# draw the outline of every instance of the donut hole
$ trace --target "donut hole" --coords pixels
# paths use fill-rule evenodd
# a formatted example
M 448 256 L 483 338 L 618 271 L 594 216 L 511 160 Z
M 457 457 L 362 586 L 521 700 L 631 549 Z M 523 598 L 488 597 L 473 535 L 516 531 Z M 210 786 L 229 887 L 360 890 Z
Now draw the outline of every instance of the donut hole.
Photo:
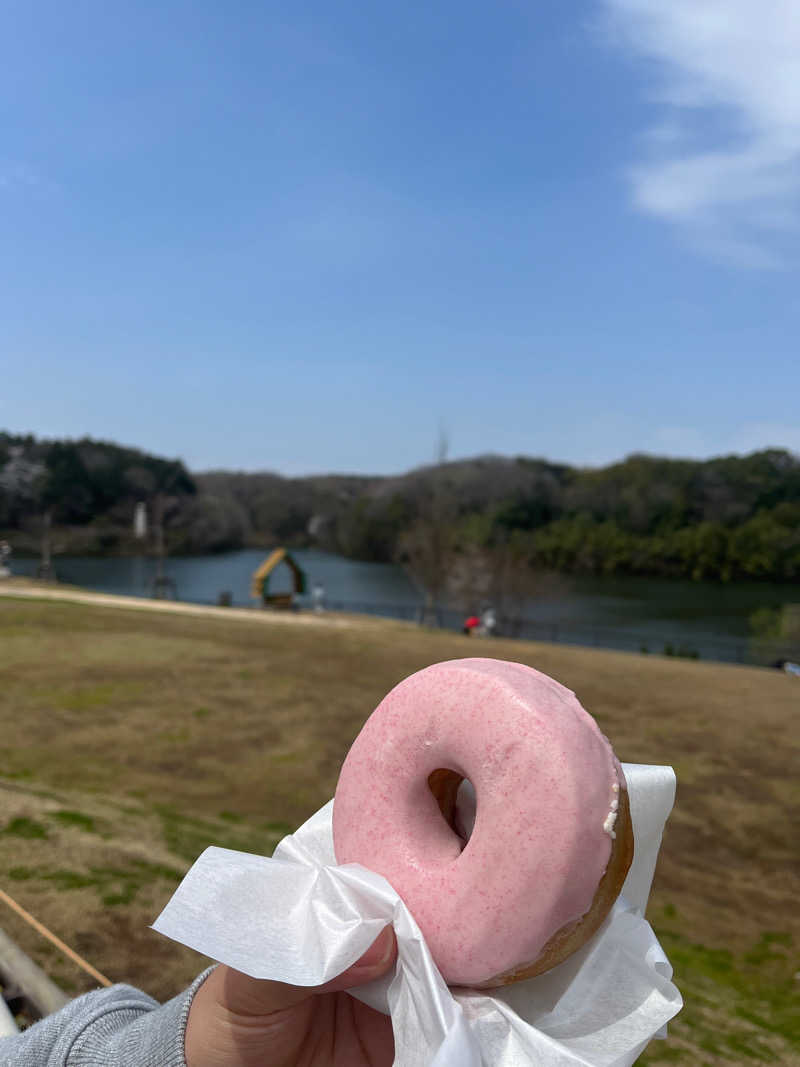
M 471 835 L 475 820 L 476 805 L 475 790 L 468 778 L 458 772 L 447 768 L 437 768 L 428 777 L 428 785 L 446 822 L 455 835 L 461 840 L 463 849 Z

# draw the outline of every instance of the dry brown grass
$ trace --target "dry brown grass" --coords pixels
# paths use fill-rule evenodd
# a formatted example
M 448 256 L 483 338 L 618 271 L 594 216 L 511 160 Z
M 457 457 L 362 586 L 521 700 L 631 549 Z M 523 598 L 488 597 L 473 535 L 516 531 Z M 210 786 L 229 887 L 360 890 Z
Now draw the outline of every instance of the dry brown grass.
M 268 625 L 62 603 L 0 599 L 0 799 L 0 885 L 115 981 L 132 981 L 160 999 L 173 995 L 204 964 L 197 956 L 156 936 L 148 928 L 189 863 L 208 843 L 265 852 L 332 795 L 342 759 L 361 724 L 388 689 L 411 672 L 439 660 L 483 653 L 529 663 L 573 688 L 627 762 L 672 763 L 678 775 L 678 800 L 664 841 L 649 914 L 673 961 L 688 1006 L 671 1027 L 671 1041 L 651 1046 L 648 1063 L 800 1062 L 795 947 L 800 941 L 798 733 L 800 682 L 779 672 L 506 640 L 486 642 L 391 622 L 353 619 L 347 627 Z M 9 913 L 0 922 L 60 983 L 78 992 L 92 983 Z

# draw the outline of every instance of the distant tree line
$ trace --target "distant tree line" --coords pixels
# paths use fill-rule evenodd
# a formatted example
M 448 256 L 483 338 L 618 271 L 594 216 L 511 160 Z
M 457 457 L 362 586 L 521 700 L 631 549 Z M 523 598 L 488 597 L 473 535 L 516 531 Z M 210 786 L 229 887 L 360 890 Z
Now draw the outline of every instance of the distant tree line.
M 78 441 L 38 441 L 32 436 L 16 436 L 0 432 L 0 528 L 16 547 L 30 550 L 35 543 L 43 519 L 59 533 L 61 549 L 105 553 L 129 546 L 132 541 L 132 516 L 136 502 L 158 499 L 163 513 L 171 519 L 197 492 L 195 482 L 180 461 L 161 459 L 137 450 L 86 438 Z
M 777 448 L 742 457 L 732 456 L 703 461 L 674 460 L 637 454 L 603 469 L 581 469 L 524 458 L 512 460 L 489 457 L 415 471 L 364 493 L 338 530 L 338 550 L 365 558 L 402 559 L 415 539 L 431 544 L 431 523 L 425 535 L 425 499 L 438 481 L 440 496 L 449 501 L 447 532 L 452 560 L 472 558 L 475 571 L 483 558 L 483 571 L 503 571 L 519 576 L 525 569 L 580 574 L 633 574 L 727 581 L 742 579 L 800 580 L 800 458 Z
M 112 554 L 141 550 L 133 540 L 132 519 L 136 502 L 162 500 L 167 545 L 170 552 L 210 552 L 253 546 L 314 544 L 358 559 L 404 562 L 426 590 L 436 589 L 436 598 L 469 581 L 512 593 L 543 572 L 658 575 L 713 580 L 761 579 L 800 580 L 800 458 L 781 448 L 696 462 L 636 454 L 605 468 L 586 469 L 529 458 L 482 457 L 418 468 L 400 476 L 370 477 L 340 475 L 288 478 L 272 473 L 209 472 L 191 475 L 180 461 L 162 459 L 118 445 L 90 440 L 51 441 L 0 433 L 0 532 L 20 551 L 34 551 L 38 525 L 46 512 L 52 519 L 55 550 Z

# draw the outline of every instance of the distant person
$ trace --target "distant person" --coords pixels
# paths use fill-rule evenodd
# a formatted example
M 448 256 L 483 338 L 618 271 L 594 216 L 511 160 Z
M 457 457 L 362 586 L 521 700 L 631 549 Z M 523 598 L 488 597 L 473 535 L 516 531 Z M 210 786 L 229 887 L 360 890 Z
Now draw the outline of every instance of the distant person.
M 493 636 L 496 626 L 496 614 L 492 607 L 485 609 L 481 617 L 481 623 L 479 631 L 482 636 Z
M 312 589 L 312 600 L 314 613 L 322 613 L 325 609 L 325 590 L 324 585 L 320 582 L 316 582 Z
M 0 1038 L 0 1067 L 214 1067 L 295 1067 L 312 1063 L 318 1067 L 390 1067 L 395 1057 L 391 1019 L 342 991 L 379 978 L 390 969 L 396 957 L 396 942 L 391 928 L 387 928 L 354 966 L 322 987 L 297 987 L 273 981 L 253 979 L 222 964 L 202 974 L 188 990 L 162 1005 L 132 986 L 117 985 L 83 995 L 19 1034 Z
M 0 542 L 0 577 L 9 577 L 11 572 L 7 564 L 12 552 L 10 544 L 5 539 Z
M 470 636 L 480 625 L 480 618 L 474 615 L 471 615 L 465 619 L 462 630 L 465 635 Z

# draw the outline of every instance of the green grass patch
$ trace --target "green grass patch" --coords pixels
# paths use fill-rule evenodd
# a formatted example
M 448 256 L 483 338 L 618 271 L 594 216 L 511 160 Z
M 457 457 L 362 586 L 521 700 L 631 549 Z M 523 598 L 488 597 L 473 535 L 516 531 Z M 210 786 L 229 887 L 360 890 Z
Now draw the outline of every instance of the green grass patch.
M 141 861 L 136 861 L 130 868 L 92 868 L 91 873 L 95 876 L 103 904 L 110 907 L 130 904 L 140 889 L 164 879 L 172 885 L 177 885 L 183 873 L 167 866 Z
M 760 966 L 766 963 L 784 960 L 787 954 L 780 949 L 790 949 L 792 942 L 791 934 L 779 932 L 764 932 L 759 941 L 744 957 L 746 963 L 755 966 Z
M 284 823 L 249 824 L 243 817 L 230 812 L 222 814 L 219 821 L 181 814 L 171 808 L 161 805 L 156 810 L 161 820 L 164 842 L 171 852 L 190 862 L 194 862 L 207 847 L 214 846 L 270 856 L 278 840 L 290 830 Z
M 93 818 L 83 813 L 66 809 L 62 809 L 54 813 L 52 817 L 63 825 L 75 827 L 85 831 L 94 833 L 97 832 L 95 821 Z
M 90 888 L 95 889 L 103 905 L 110 907 L 130 904 L 140 890 L 160 881 L 165 881 L 172 886 L 177 885 L 182 876 L 182 871 L 165 865 L 135 859 L 129 866 L 91 866 L 87 870 L 63 869 L 52 870 L 22 867 L 12 868 L 7 876 L 16 881 L 38 880 L 51 885 L 61 893 Z
M 78 688 L 73 691 L 61 694 L 57 702 L 70 711 L 84 711 L 109 706 L 115 698 L 115 687 L 107 682 L 102 684 Z
M 160 734 L 158 740 L 170 743 L 184 743 L 190 740 L 190 731 L 185 726 L 177 729 L 165 731 Z
M 119 703 L 120 696 L 130 697 L 130 684 L 124 686 L 124 694 L 120 693 L 120 686 L 114 683 L 104 682 L 90 685 L 76 687 L 64 690 L 55 695 L 55 702 L 59 706 L 71 711 L 78 712 L 89 711 Z
M 47 839 L 48 834 L 45 826 L 28 817 L 20 816 L 11 820 L 0 832 L 7 835 L 28 839 Z
M 282 822 L 268 822 L 265 827 L 269 833 L 277 835 L 281 838 L 293 832 L 293 828 L 288 823 Z
M 67 891 L 89 887 L 97 884 L 96 877 L 91 873 L 68 870 L 57 870 L 55 871 L 41 873 L 42 879 L 51 883 L 60 891 Z
M 670 902 L 666 902 L 663 907 L 662 912 L 664 919 L 671 920 L 675 919 L 677 916 L 677 910 L 674 904 Z
M 797 1062 L 793 1053 L 800 1059 L 800 1009 L 796 979 L 797 963 L 792 950 L 792 938 L 784 932 L 765 932 L 749 951 L 738 954 L 692 942 L 675 931 L 660 931 L 659 937 L 675 970 L 674 979 L 684 998 L 684 1009 L 669 1026 L 670 1033 L 690 1041 L 713 1059 L 699 1062 L 770 1063 Z M 653 1041 L 639 1062 L 652 1065 L 676 1061 L 676 1046 Z
M 7 877 L 12 880 L 17 881 L 26 881 L 36 876 L 36 871 L 31 868 L 21 866 L 12 868 L 7 873 Z

